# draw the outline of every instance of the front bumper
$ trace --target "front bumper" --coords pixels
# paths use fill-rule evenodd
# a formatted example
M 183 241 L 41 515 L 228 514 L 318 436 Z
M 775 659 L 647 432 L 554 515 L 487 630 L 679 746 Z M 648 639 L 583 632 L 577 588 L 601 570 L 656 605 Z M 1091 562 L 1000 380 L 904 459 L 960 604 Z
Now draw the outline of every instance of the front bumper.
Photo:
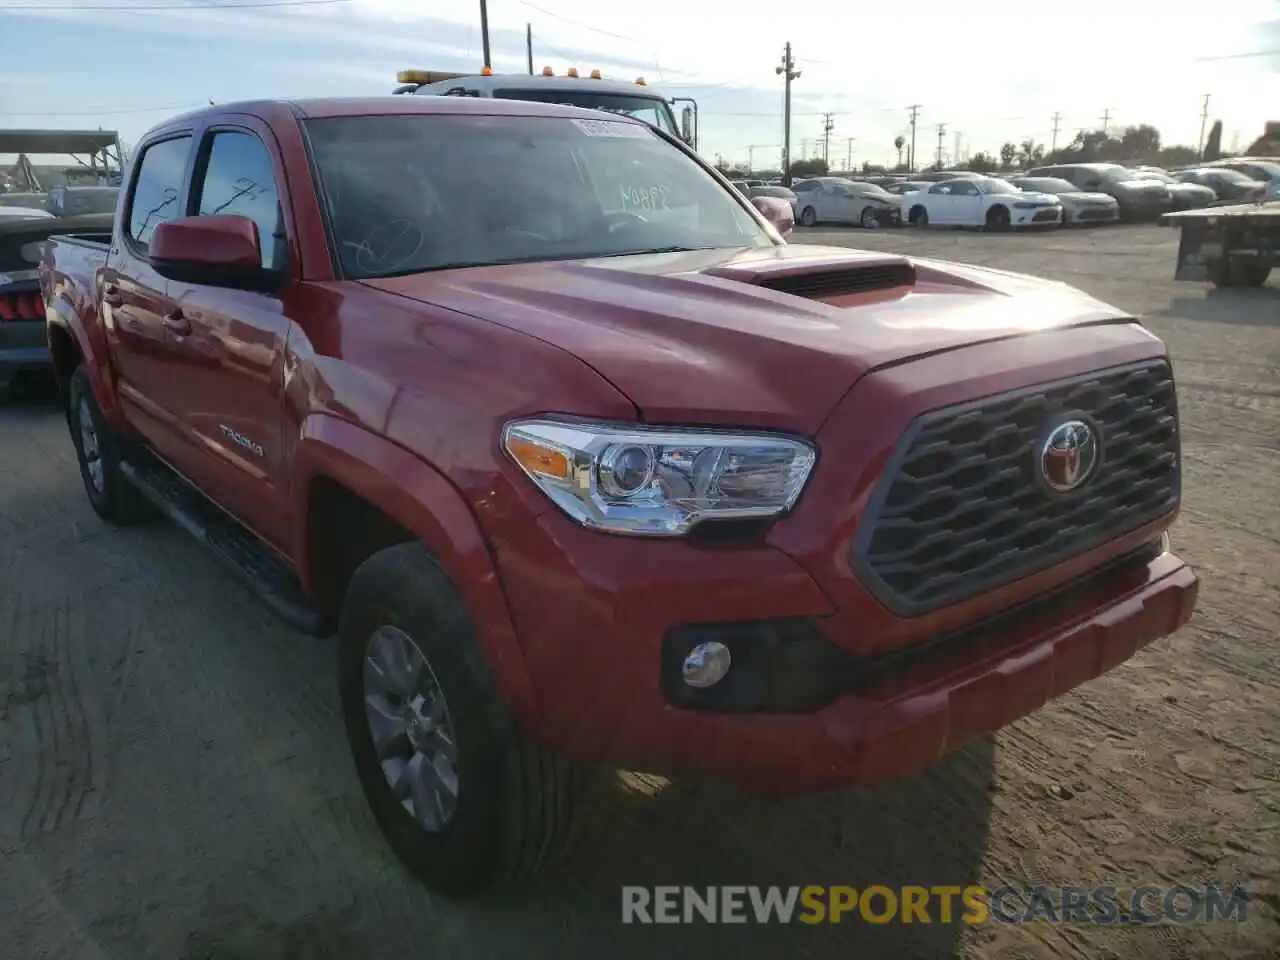
M 1063 217 L 1063 208 L 1059 206 L 1044 206 L 1031 209 L 1021 209 L 1015 208 L 1011 210 L 1011 225 L 1015 227 L 1049 227 L 1061 225 Z
M 645 544 L 655 550 L 620 551 L 617 540 L 578 528 L 558 514 L 544 514 L 520 548 L 498 550 L 500 571 L 539 704 L 535 737 L 582 760 L 670 775 L 715 778 L 766 794 L 803 793 L 919 772 L 976 737 L 1000 729 L 1132 657 L 1137 650 L 1181 628 L 1193 614 L 1199 583 L 1192 569 L 1173 554 L 1152 549 L 1096 571 L 1030 604 L 910 651 L 908 657 L 871 659 L 860 677 L 853 661 L 846 688 L 826 705 L 807 712 L 740 712 L 689 708 L 672 703 L 669 637 L 693 624 L 705 629 L 736 629 L 741 637 L 758 628 L 761 639 L 781 621 L 806 621 L 821 632 L 850 629 L 810 578 L 788 556 L 766 547 L 705 552 L 685 544 Z M 828 669 L 801 653 L 796 671 Z
M 16 375 L 27 372 L 48 371 L 52 365 L 52 358 L 47 342 L 44 320 L 26 320 L 6 321 L 0 320 L 0 389 L 6 388 Z

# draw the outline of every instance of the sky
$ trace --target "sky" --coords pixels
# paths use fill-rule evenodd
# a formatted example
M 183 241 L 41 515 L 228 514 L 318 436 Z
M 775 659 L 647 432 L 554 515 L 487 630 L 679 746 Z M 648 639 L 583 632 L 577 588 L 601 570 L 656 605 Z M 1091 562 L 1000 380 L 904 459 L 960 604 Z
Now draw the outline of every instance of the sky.
M 1198 143 L 1205 95 L 1209 95 L 1209 120 L 1224 121 L 1223 144 L 1246 146 L 1280 115 L 1280 0 L 1215 0 L 1213 4 L 1148 0 L 1075 0 L 1068 4 L 1029 4 L 1022 0 L 913 0 L 909 14 L 878 14 L 851 0 L 807 0 L 786 17 L 698 0 L 537 0 L 487 0 L 494 71 L 525 72 L 525 26 L 532 25 L 535 67 L 599 69 L 607 76 L 630 80 L 639 75 L 667 95 L 697 98 L 700 110 L 700 150 L 707 158 L 760 168 L 777 164 L 782 140 L 782 79 L 774 73 L 790 40 L 801 76 L 793 84 L 793 157 L 819 156 L 824 112 L 833 114 L 829 148 L 832 164 L 895 162 L 894 137 L 910 135 L 908 106 L 918 103 L 917 158 L 933 159 L 941 142 L 944 161 L 1030 138 L 1051 145 L 1055 113 L 1060 114 L 1060 146 L 1085 127 L 1150 123 L 1161 129 L 1165 143 Z M 0 0 L 0 127 L 116 128 L 128 144 L 172 113 L 208 103 L 269 97 L 390 94 L 400 69 L 478 70 L 483 63 L 478 0 L 286 0 L 171 0 Z

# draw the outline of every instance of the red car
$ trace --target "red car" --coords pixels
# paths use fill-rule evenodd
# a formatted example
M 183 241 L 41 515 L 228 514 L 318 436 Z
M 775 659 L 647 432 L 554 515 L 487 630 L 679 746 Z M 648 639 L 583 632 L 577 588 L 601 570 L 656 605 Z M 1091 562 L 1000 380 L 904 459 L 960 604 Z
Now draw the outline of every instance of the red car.
M 102 518 L 120 525 L 163 512 L 197 536 L 246 586 L 301 631 L 338 634 L 340 692 L 357 774 L 391 847 L 427 884 L 456 898 L 475 895 L 538 864 L 566 828 L 581 764 L 609 763 L 669 774 L 717 777 L 769 792 L 811 791 L 919 771 L 975 736 L 1007 725 L 1181 626 L 1192 615 L 1198 579 L 1166 542 L 1180 499 L 1179 431 L 1172 370 L 1164 345 L 1131 317 L 1066 286 L 997 271 L 851 250 L 786 245 L 791 210 L 773 198 L 745 199 L 679 141 L 637 121 L 568 107 L 487 99 L 393 97 L 222 105 L 166 122 L 137 144 L 110 242 L 55 237 L 40 271 L 49 340 L 88 497 Z

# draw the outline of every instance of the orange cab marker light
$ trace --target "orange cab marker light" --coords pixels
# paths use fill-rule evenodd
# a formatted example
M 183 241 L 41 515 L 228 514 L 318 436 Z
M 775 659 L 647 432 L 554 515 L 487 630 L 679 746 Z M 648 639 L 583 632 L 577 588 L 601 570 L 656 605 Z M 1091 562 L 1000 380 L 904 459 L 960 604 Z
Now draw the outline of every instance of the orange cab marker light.
M 574 78 L 578 78 L 579 74 L 576 67 L 572 67 L 567 70 L 567 76 Z
M 593 69 L 590 74 L 590 78 L 600 80 L 598 79 L 602 79 L 602 75 L 600 69 Z
M 407 84 L 411 83 L 424 84 L 428 82 L 427 72 L 420 70 L 402 70 L 397 73 L 397 83 Z
M 558 480 L 569 480 L 573 476 L 570 461 L 564 453 L 527 439 L 514 436 L 508 439 L 506 445 L 509 452 L 516 461 L 531 474 Z
M 490 66 L 486 66 L 482 68 L 481 75 L 487 77 L 493 75 L 493 71 Z
M 636 81 L 636 85 L 641 86 L 645 86 L 646 84 L 644 77 L 638 77 Z
M 554 72 L 551 66 L 544 66 L 542 73 L 543 76 L 554 76 Z

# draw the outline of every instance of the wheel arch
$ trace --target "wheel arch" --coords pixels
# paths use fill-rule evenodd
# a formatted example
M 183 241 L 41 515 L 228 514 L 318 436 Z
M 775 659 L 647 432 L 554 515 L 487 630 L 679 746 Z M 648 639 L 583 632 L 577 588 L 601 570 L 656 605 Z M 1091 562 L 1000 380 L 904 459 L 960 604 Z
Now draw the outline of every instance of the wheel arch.
M 462 597 L 493 676 L 513 715 L 530 721 L 537 713 L 537 702 L 493 556 L 478 521 L 460 491 L 440 472 L 413 453 L 361 427 L 327 414 L 313 414 L 304 421 L 294 456 L 293 488 L 300 503 L 295 528 L 299 576 L 307 592 L 327 610 L 339 605 L 353 568 L 378 549 L 415 538 L 425 545 Z M 352 550 L 335 557 L 330 536 L 342 532 L 343 520 L 358 523 L 362 532 Z

